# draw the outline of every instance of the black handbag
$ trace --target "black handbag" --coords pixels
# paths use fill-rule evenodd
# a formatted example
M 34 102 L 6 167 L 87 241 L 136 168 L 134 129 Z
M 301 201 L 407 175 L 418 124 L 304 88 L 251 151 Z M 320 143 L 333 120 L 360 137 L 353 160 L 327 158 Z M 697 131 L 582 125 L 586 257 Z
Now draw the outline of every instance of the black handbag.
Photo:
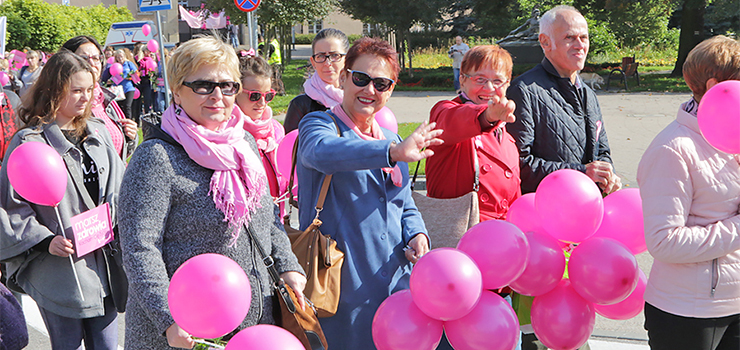
M 106 262 L 108 281 L 115 307 L 119 313 L 125 312 L 128 295 L 128 280 L 125 272 L 123 268 L 122 254 L 118 237 L 117 226 L 114 230 L 114 240 L 103 247 L 102 251 Z

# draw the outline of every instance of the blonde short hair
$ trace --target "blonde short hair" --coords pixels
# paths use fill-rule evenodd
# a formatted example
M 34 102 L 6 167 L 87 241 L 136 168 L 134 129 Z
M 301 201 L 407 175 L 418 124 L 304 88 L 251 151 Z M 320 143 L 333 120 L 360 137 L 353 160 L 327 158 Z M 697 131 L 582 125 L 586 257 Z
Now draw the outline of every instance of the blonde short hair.
M 218 64 L 225 68 L 227 72 L 232 75 L 234 81 L 239 82 L 241 77 L 238 58 L 233 48 L 229 45 L 215 37 L 211 36 L 205 36 L 192 39 L 184 43 L 176 48 L 167 62 L 167 69 L 168 81 L 170 89 L 174 91 L 182 87 L 186 77 L 195 72 L 203 65 Z
M 697 98 L 701 98 L 706 92 L 706 83 L 709 79 L 713 78 L 720 82 L 727 80 L 740 80 L 740 42 L 722 35 L 718 35 L 708 39 L 700 43 L 690 51 L 683 66 L 683 77 L 689 87 Z

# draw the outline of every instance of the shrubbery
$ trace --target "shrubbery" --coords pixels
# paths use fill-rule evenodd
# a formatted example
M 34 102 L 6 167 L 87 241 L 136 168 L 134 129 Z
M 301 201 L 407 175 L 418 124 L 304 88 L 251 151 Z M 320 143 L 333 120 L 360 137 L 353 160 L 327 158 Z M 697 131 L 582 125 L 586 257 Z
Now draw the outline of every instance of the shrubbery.
M 48 52 L 55 52 L 67 40 L 78 35 L 89 35 L 104 43 L 111 24 L 117 22 L 132 21 L 133 17 L 127 8 L 113 5 L 106 7 L 102 5 L 87 7 L 66 6 L 59 4 L 48 3 L 41 0 L 9 0 L 0 5 L 0 16 L 7 16 L 7 50 L 20 49 L 27 47 Z

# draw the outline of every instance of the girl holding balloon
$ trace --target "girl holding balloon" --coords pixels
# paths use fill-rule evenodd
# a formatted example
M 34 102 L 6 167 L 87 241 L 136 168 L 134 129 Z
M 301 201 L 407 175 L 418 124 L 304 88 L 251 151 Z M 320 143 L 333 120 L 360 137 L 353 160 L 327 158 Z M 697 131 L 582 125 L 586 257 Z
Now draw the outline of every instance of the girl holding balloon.
M 114 99 L 116 95 L 111 92 L 100 85 L 99 80 L 100 75 L 103 69 L 103 61 L 104 57 L 100 45 L 94 37 L 84 35 L 80 35 L 68 40 L 62 46 L 78 55 L 89 63 L 96 75 L 91 108 L 93 116 L 103 121 L 112 139 L 114 148 L 125 162 L 133 152 L 138 142 L 138 126 L 133 120 L 126 118 L 122 110 Z
M 14 136 L 8 149 L 9 156 L 0 173 L 0 204 L 4 210 L 0 216 L 0 261 L 7 264 L 8 280 L 14 289 L 23 291 L 33 298 L 38 305 L 48 331 L 53 349 L 80 349 L 84 340 L 86 349 L 116 349 L 118 345 L 117 311 L 112 298 L 111 283 L 107 271 L 107 264 L 101 247 L 78 257 L 78 244 L 65 237 L 73 237 L 72 217 L 105 204 L 109 207 L 110 221 L 114 227 L 117 221 L 117 196 L 125 165 L 112 146 L 112 141 L 103 121 L 91 117 L 91 101 L 95 85 L 96 72 L 86 61 L 64 48 L 50 58 L 36 83 L 26 95 L 33 102 L 19 109 L 20 117 L 26 126 Z M 36 163 L 61 155 L 62 160 L 40 165 Z M 38 151 L 30 153 L 23 152 L 30 147 Z M 30 168 L 42 168 L 44 171 L 26 171 Z M 52 157 L 41 154 L 46 149 Z M 15 158 L 15 150 L 20 158 Z
M 740 121 L 727 116 L 737 115 L 740 98 L 740 82 L 727 80 L 740 80 L 740 42 L 723 36 L 716 36 L 699 44 L 689 53 L 683 67 L 684 78 L 693 93 L 693 98 L 681 105 L 676 119 L 657 135 L 645 152 L 639 164 L 637 174 L 644 216 L 645 241 L 654 261 L 645 291 L 645 325 L 652 350 L 668 349 L 725 350 L 740 348 L 740 207 L 740 163 L 739 148 L 729 153 L 720 150 L 702 123 L 706 121 L 710 127 L 731 128 Z M 740 142 L 735 135 L 733 144 Z
M 240 58 L 240 66 L 242 90 L 236 97 L 237 110 L 241 110 L 245 116 L 244 121 L 244 129 L 254 137 L 257 143 L 261 160 L 266 172 L 272 197 L 277 198 L 287 190 L 287 177 L 280 173 L 277 167 L 277 147 L 285 136 L 283 125 L 273 118 L 272 110 L 267 104 L 275 98 L 276 92 L 271 87 L 272 68 L 262 57 L 246 55 Z M 281 218 L 284 214 L 284 202 L 280 202 Z

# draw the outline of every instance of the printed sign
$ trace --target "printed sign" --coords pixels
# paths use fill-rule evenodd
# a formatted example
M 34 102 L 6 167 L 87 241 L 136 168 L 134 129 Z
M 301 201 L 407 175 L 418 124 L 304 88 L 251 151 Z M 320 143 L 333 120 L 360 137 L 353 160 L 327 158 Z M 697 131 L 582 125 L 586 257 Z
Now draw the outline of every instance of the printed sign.
M 235 3 L 238 9 L 242 10 L 240 11 L 250 12 L 256 9 L 260 3 L 260 0 L 234 0 Z
M 72 217 L 71 220 L 74 236 L 76 254 L 78 258 L 100 248 L 114 239 L 110 215 L 109 205 L 106 203 L 95 208 Z
M 168 10 L 172 10 L 172 4 L 170 0 L 139 0 L 139 8 L 141 12 Z

